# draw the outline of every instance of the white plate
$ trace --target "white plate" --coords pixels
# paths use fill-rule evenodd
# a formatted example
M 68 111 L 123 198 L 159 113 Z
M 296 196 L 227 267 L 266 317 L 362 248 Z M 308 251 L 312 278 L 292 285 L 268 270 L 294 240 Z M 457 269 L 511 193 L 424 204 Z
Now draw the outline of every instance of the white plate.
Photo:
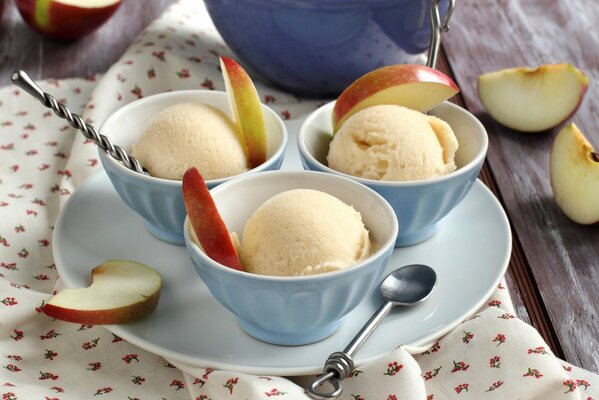
M 65 205 L 56 224 L 53 239 L 53 252 L 59 275 L 66 287 L 81 287 L 89 285 L 90 269 L 108 259 L 126 258 L 145 263 L 157 269 L 164 279 L 160 302 L 155 312 L 145 320 L 133 324 L 106 326 L 113 333 L 146 350 L 184 364 L 268 375 L 302 375 L 320 372 L 329 353 L 342 350 L 379 305 L 378 294 L 374 292 L 347 316 L 340 330 L 332 336 L 318 343 L 305 346 L 289 347 L 266 344 L 245 334 L 238 325 L 233 315 L 213 298 L 194 270 L 184 248 L 159 241 L 147 232 L 140 218 L 120 200 L 104 172 L 98 172 L 88 179 Z M 415 246 L 395 250 L 388 267 L 389 271 L 403 265 L 417 263 L 429 264 L 438 273 L 438 285 L 431 297 L 419 306 L 394 310 L 371 336 L 355 357 L 356 364 L 360 365 L 402 344 L 421 346 L 442 336 L 483 305 L 498 284 L 507 267 L 511 250 L 511 234 L 506 216 L 495 196 L 478 180 L 469 195 L 441 223 L 439 232 L 430 240 Z M 288 124 L 290 136 L 288 153 L 284 165 L 285 169 L 301 169 L 295 143 L 297 124 Z

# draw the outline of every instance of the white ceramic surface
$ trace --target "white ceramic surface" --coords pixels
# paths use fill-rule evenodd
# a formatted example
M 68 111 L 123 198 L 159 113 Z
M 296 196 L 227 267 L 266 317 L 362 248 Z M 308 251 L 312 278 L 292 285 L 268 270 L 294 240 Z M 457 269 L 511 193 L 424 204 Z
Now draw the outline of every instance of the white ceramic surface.
M 164 276 L 164 284 L 159 306 L 149 318 L 133 324 L 107 327 L 114 333 L 147 350 L 184 364 L 233 370 L 256 374 L 299 375 L 319 372 L 329 354 L 343 349 L 379 304 L 378 294 L 373 292 L 349 314 L 338 332 L 325 340 L 311 345 L 292 347 L 270 345 L 252 338 L 241 330 L 234 316 L 214 299 L 195 272 L 183 248 L 160 241 L 145 230 L 142 221 L 119 198 L 103 171 L 89 178 L 71 198 L 62 211 L 56 225 L 53 240 L 54 257 L 60 277 L 67 287 L 81 287 L 89 284 L 90 269 L 107 259 L 129 258 L 152 265 Z M 360 365 L 402 344 L 423 345 L 447 333 L 482 305 L 495 289 L 507 267 L 511 249 L 511 237 L 508 221 L 498 201 L 481 182 L 477 181 L 469 194 L 443 221 L 437 234 L 432 239 L 415 246 L 396 249 L 387 268 L 388 272 L 399 266 L 414 263 L 428 264 L 438 273 L 439 283 L 431 298 L 418 307 L 393 310 L 355 356 L 356 364 Z M 288 151 L 282 169 L 301 169 L 296 147 L 297 122 L 288 125 L 290 135 Z

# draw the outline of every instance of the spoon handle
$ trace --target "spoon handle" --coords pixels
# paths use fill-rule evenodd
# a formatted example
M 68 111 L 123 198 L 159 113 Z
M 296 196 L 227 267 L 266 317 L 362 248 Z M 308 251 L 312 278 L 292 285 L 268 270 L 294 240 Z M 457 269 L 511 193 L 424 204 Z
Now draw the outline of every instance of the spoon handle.
M 354 363 L 352 357 L 361 346 L 394 306 L 394 303 L 388 301 L 382 304 L 342 352 L 336 352 L 331 354 L 325 363 L 323 373 L 313 380 L 308 389 L 309 395 L 313 398 L 321 400 L 337 398 L 341 394 L 342 388 L 339 382 L 351 374 L 354 368 Z M 334 389 L 326 391 L 318 387 L 322 384 L 328 382 Z
M 92 141 L 112 157 L 122 162 L 128 168 L 138 173 L 147 174 L 138 160 L 128 154 L 119 146 L 113 144 L 109 138 L 97 132 L 96 128 L 90 124 L 86 123 L 81 116 L 73 113 L 63 104 L 58 102 L 53 96 L 45 92 L 30 78 L 26 72 L 20 70 L 13 72 L 11 77 L 12 83 L 24 90 L 33 97 L 40 101 L 44 106 L 53 110 L 55 114 L 64 119 L 73 127 L 81 131 L 86 138 Z

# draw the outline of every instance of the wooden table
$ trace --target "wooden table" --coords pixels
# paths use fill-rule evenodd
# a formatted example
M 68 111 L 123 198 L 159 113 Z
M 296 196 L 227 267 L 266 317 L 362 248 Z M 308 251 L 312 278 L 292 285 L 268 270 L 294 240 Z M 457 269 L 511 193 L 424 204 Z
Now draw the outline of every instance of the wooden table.
M 478 116 L 488 129 L 490 142 L 487 160 L 480 177 L 492 189 L 503 205 L 510 219 L 514 236 L 513 250 L 507 278 L 518 316 L 538 329 L 558 357 L 594 372 L 599 372 L 599 226 L 580 226 L 567 219 L 554 202 L 549 181 L 549 155 L 555 131 L 527 134 L 513 131 L 498 124 L 485 114 L 476 93 L 476 79 L 483 72 L 521 65 L 536 66 L 547 63 L 570 62 L 588 74 L 592 82 L 586 97 L 574 120 L 595 146 L 599 148 L 599 132 L 595 125 L 599 120 L 599 30 L 595 27 L 599 17 L 599 7 L 595 0 L 571 0 L 564 2 L 548 0 L 458 0 L 451 31 L 443 37 L 444 51 L 437 67 L 453 76 L 461 89 L 461 95 L 454 100 Z M 64 78 L 102 73 L 122 54 L 140 30 L 155 18 L 172 0 L 125 1 L 112 19 L 94 34 L 74 43 L 55 42 L 42 38 L 24 25 L 11 0 L 5 0 L 0 25 L 0 86 L 9 85 L 11 72 L 16 68 L 26 69 L 34 78 Z

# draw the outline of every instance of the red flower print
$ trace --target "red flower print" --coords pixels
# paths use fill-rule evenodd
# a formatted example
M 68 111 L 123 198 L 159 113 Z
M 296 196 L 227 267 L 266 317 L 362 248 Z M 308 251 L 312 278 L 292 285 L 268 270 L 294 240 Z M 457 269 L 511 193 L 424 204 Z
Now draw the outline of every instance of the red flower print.
M 12 172 L 17 172 L 19 169 L 20 168 L 19 165 L 15 164 L 11 166 L 10 165 L 9 170 Z
M 502 386 L 504 382 L 500 380 L 495 382 L 486 390 L 486 392 L 490 392 L 495 390 Z
M 387 399 L 388 400 L 397 400 L 397 396 L 393 394 L 392 394 L 388 396 Z
M 44 200 L 37 198 L 35 198 L 35 199 L 31 201 L 31 203 L 36 204 L 40 206 L 46 206 L 47 204 Z
M 6 364 L 8 365 L 4 366 L 5 369 L 11 372 L 18 372 L 22 371 L 19 367 L 13 364 Z
M 528 368 L 528 371 L 524 374 L 521 376 L 526 377 L 531 376 L 536 378 L 537 379 L 541 378 L 543 376 L 538 369 Z
M 228 389 L 231 395 L 233 394 L 234 386 L 238 383 L 239 379 L 237 376 L 236 378 L 232 378 L 228 379 L 226 383 L 222 386 Z
M 19 304 L 18 303 L 14 297 L 6 297 L 0 302 L 2 303 L 6 306 L 13 306 L 17 304 Z
M 213 81 L 207 78 L 205 78 L 205 79 L 201 85 L 201 87 L 205 88 L 206 89 L 213 90 L 215 89 L 215 85 L 214 85 Z
M 200 388 L 204 386 L 206 382 L 206 381 L 203 380 L 198 378 L 195 378 L 193 382 L 192 381 L 192 385 L 199 385 Z
M 497 300 L 493 300 L 489 302 L 488 301 L 488 306 L 491 307 L 499 307 L 501 305 L 501 301 Z
M 55 330 L 50 330 L 45 334 L 40 336 L 41 341 L 42 340 L 56 338 L 56 337 L 62 335 L 59 333 L 55 332 Z
M 59 170 L 57 171 L 57 175 L 67 177 L 65 178 L 70 179 L 72 176 L 72 172 L 70 170 L 66 169 L 64 170 Z
M 99 362 L 92 362 L 87 364 L 90 366 L 86 369 L 92 371 L 96 371 L 100 369 L 102 366 L 103 365 Z
M 6 269 L 15 271 L 18 270 L 17 265 L 18 264 L 14 263 L 7 264 L 3 262 L 1 264 L 0 262 L 0 267 L 6 268 Z M 9 247 L 8 245 L 7 247 Z
M 507 320 L 510 319 L 514 319 L 515 317 L 515 316 L 509 313 L 505 313 L 501 315 L 496 318 Z
M 532 349 L 528 349 L 528 354 L 549 354 L 543 346 L 542 346 Z
M 382 375 L 392 376 L 396 375 L 403 367 L 403 365 L 401 364 L 397 364 L 399 363 L 395 361 L 387 364 L 387 371 Z
M 463 383 L 454 388 L 454 389 L 458 394 L 464 391 L 468 392 L 468 390 L 469 384 L 465 383 Z
M 173 386 L 175 387 L 177 391 L 184 388 L 185 386 L 183 382 L 179 380 L 173 380 L 170 384 L 169 386 Z
M 113 335 L 112 343 L 120 342 L 124 340 L 118 336 L 114 334 Z
M 365 400 L 362 396 L 358 394 L 359 395 L 349 394 L 352 396 L 353 400 Z
M 46 349 L 45 352 L 45 358 L 50 360 L 54 360 L 54 358 L 59 354 L 51 350 Z
M 208 368 L 204 370 L 206 371 L 205 372 L 202 377 L 204 380 L 208 380 L 209 375 L 213 372 L 214 372 L 214 369 Z
M 270 392 L 265 392 L 265 394 L 267 397 L 271 397 L 284 395 L 288 393 L 277 390 L 279 389 L 274 388 L 269 391 Z
M 59 376 L 54 374 L 50 372 L 45 372 L 39 371 L 40 373 L 40 378 L 39 376 L 38 380 L 46 380 L 50 379 L 51 380 L 55 380 L 59 379 Z
M 154 68 L 152 66 L 151 68 L 147 70 L 147 75 L 148 79 L 154 79 L 156 77 L 156 73 Z
M 430 349 L 420 354 L 423 355 L 430 355 L 431 353 L 435 353 L 439 351 L 441 348 L 440 343 L 437 341 L 432 345 Z
M 100 338 L 99 337 L 95 339 L 94 339 L 90 342 L 85 342 L 82 344 L 82 348 L 85 350 L 89 350 L 96 347 L 98 343 Z
M 129 354 L 127 355 L 126 355 L 121 359 L 126 362 L 125 363 L 129 364 L 134 360 L 138 362 L 139 362 L 138 355 L 136 354 Z
M 7 151 L 13 150 L 15 149 L 14 144 L 15 143 L 7 143 L 9 144 L 1 145 L 0 146 L 0 150 L 9 150 Z
M 36 217 L 38 216 L 38 212 L 37 212 L 33 210 L 26 210 L 26 214 L 29 215 L 34 215 L 32 216 Z M 28 256 L 28 253 L 27 254 Z
M 33 156 L 38 154 L 38 151 L 34 149 L 29 149 L 31 150 L 26 151 L 24 154 L 28 156 Z
M 195 400 L 211 400 L 207 395 L 203 394 L 201 394 L 201 395 L 195 398 Z
M 563 382 L 564 387 L 565 386 L 569 388 L 568 389 L 565 393 L 573 392 L 576 390 L 577 386 L 576 382 L 574 380 L 570 379 L 569 379 Z
M 500 368 L 501 362 L 501 360 L 499 356 L 496 355 L 489 360 L 489 364 L 490 368 Z
M 19 355 L 8 355 L 6 356 L 9 360 L 10 359 L 14 361 L 22 361 L 23 357 Z
M 153 56 L 159 60 L 161 61 L 165 61 L 165 53 L 164 51 L 160 51 L 158 52 L 152 52 L 152 56 Z
M 434 394 L 430 394 L 432 395 L 427 395 L 427 396 L 426 400 L 434 400 Z
M 363 371 L 359 370 L 356 368 L 354 368 L 350 373 L 347 378 L 351 378 L 359 376 L 359 374 L 363 373 Z
M 143 97 L 143 93 L 141 88 L 139 88 L 136 84 L 133 89 L 130 92 L 134 95 L 139 99 Z
M 582 387 L 586 390 L 587 389 L 591 386 L 590 383 L 585 380 L 578 380 L 577 378 L 576 383 L 576 384 L 579 388 Z
M 289 111 L 288 110 L 284 110 L 280 112 L 280 113 L 284 120 L 289 120 L 291 117 L 291 115 Z
M 188 69 L 187 69 L 184 68 L 177 72 L 176 71 L 177 76 L 181 79 L 186 79 L 190 77 L 191 75 Z
M 453 361 L 453 369 L 450 371 L 453 373 L 460 371 L 464 371 L 468 370 L 469 366 L 469 364 L 466 364 L 462 361 L 459 362 Z
M 501 344 L 505 343 L 506 339 L 506 337 L 504 334 L 500 333 L 498 333 L 494 339 L 493 338 L 492 342 L 497 342 L 497 346 L 501 345 Z
M 12 392 L 7 392 L 2 395 L 2 400 L 16 400 L 18 399 L 14 393 Z
M 66 153 L 62 152 L 56 152 L 58 153 L 54 153 L 53 156 L 61 159 L 67 159 L 68 157 L 68 155 Z
M 267 104 L 275 103 L 276 102 L 276 98 L 274 96 L 270 95 L 265 95 L 264 98 L 264 102 Z
M 192 56 L 187 59 L 190 61 L 196 63 L 201 63 L 202 61 L 202 59 L 198 57 L 194 56 Z
M 131 380 L 134 384 L 141 385 L 145 382 L 145 378 L 144 378 L 140 376 L 132 376 L 133 379 Z
M 14 334 L 14 337 L 13 335 L 9 335 L 13 340 L 18 341 L 22 339 L 23 339 L 24 335 L 23 331 L 15 329 L 13 330 Z
M 464 335 L 462 338 L 462 342 L 468 344 L 473 339 L 474 335 L 472 332 L 467 331 L 463 331 Z
M 105 387 L 107 388 L 102 388 L 98 389 L 94 395 L 95 396 L 101 395 L 109 393 L 113 391 L 113 389 L 109 387 Z
M 64 391 L 64 389 L 56 386 L 54 386 L 49 389 L 54 390 L 58 393 L 63 393 Z
M 437 376 L 442 367 L 440 366 L 432 371 L 428 371 L 423 374 L 422 376 L 425 381 L 431 380 L 433 378 Z

